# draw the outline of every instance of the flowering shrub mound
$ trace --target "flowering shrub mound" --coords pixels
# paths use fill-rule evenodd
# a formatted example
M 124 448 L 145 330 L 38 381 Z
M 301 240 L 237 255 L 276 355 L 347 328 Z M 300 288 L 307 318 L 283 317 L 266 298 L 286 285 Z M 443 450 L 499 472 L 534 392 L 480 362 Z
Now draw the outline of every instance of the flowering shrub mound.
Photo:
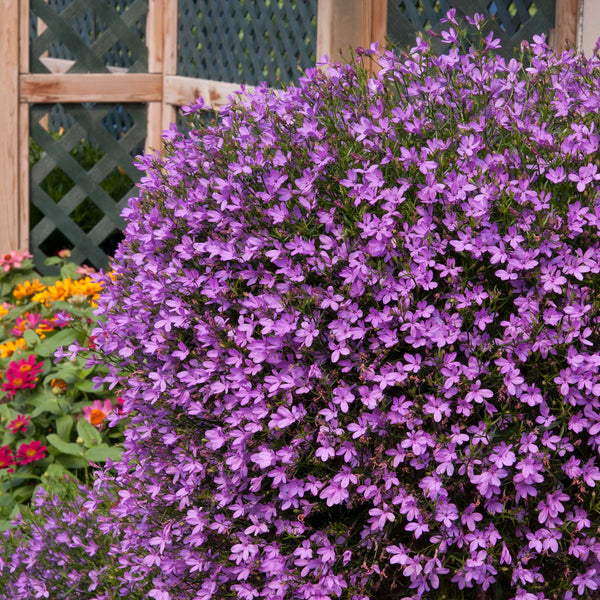
M 219 125 L 182 136 L 172 131 L 165 159 L 153 161 L 140 198 L 129 203 L 126 238 L 115 261 L 116 283 L 102 295 L 99 305 L 108 322 L 97 330 L 99 347 L 125 361 L 112 377 L 126 377 L 125 406 L 139 410 L 131 425 L 118 481 L 130 488 L 114 515 L 136 515 L 140 525 L 123 543 L 148 549 L 144 560 L 130 559 L 130 574 L 160 566 L 152 598 L 437 598 L 442 590 L 454 597 L 552 598 L 591 597 L 600 585 L 597 497 L 600 397 L 599 317 L 600 227 L 597 114 L 600 107 L 600 63 L 566 53 L 557 59 L 538 36 L 521 63 L 496 56 L 493 36 L 482 37 L 479 49 L 460 54 L 463 35 L 450 13 L 447 54 L 436 58 L 422 39 L 406 56 L 376 55 L 382 70 L 371 80 L 358 65 L 310 71 L 298 87 L 274 94 L 263 87 L 223 113 Z
M 482 34 L 479 48 L 460 53 L 466 34 L 448 13 L 447 54 L 436 58 L 422 39 L 405 56 L 368 51 L 382 68 L 371 80 L 361 64 L 310 71 L 295 89 L 274 93 L 262 87 L 223 111 L 218 125 L 181 135 L 171 129 L 164 159 L 146 157 L 142 191 L 125 212 L 129 225 L 99 303 L 96 343 L 112 359 L 108 382 L 124 385 L 124 410 L 136 410 L 126 434 L 124 460 L 97 482 L 97 494 L 113 485 L 119 496 L 101 530 L 114 538 L 121 596 L 151 582 L 147 597 L 159 600 L 264 599 L 507 598 L 522 600 L 594 598 L 600 585 L 600 545 L 596 485 L 600 478 L 600 356 L 598 352 L 600 307 L 600 176 L 597 163 L 600 62 L 566 53 L 556 58 L 538 37 L 520 62 L 495 56 L 496 40 Z M 29 568 L 31 582 L 39 584 L 44 574 Z M 64 598 L 64 590 L 52 586 L 50 597 Z M 193 118 L 203 110 L 201 102 L 188 110 Z

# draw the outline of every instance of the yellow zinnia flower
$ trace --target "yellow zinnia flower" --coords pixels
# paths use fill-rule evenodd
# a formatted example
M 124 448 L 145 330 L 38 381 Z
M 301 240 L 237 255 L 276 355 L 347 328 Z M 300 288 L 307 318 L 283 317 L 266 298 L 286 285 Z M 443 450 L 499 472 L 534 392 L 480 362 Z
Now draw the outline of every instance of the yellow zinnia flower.
M 19 338 L 15 341 L 8 341 L 3 344 L 0 344 L 0 358 L 4 358 L 12 356 L 17 350 L 24 349 L 26 346 L 26 342 L 24 338 Z
M 44 290 L 46 285 L 41 284 L 38 279 L 34 279 L 31 281 L 26 281 L 22 283 L 17 285 L 13 291 L 13 296 L 17 299 L 22 299 L 33 295 Z

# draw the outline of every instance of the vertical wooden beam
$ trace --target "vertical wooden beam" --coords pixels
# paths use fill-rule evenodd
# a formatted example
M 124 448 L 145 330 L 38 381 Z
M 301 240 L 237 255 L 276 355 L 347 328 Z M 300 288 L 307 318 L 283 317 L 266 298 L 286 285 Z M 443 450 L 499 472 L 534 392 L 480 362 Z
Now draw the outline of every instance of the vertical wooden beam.
M 19 155 L 18 159 L 19 165 L 18 169 L 19 185 L 19 248 L 24 249 L 29 249 L 30 218 L 30 187 L 29 183 L 30 177 L 29 152 L 30 148 L 30 135 L 29 126 L 30 112 L 28 103 L 20 103 L 19 108 L 18 147 Z M 19 20 L 19 70 L 22 75 L 30 72 L 30 34 L 29 30 L 30 20 L 30 0 L 22 0 L 19 4 L 20 9 Z
M 18 87 L 19 67 L 19 4 L 13 0 L 0 0 L 0 21 L 2 28 L 0 39 L 0 203 L 0 253 L 20 248 L 19 229 L 19 141 L 18 137 L 19 127 L 19 91 Z
M 147 24 L 148 68 L 149 73 L 161 75 L 161 82 L 164 83 L 163 75 L 164 65 L 164 26 L 165 0 L 150 0 L 148 13 Z M 149 102 L 147 106 L 147 130 L 145 146 L 145 152 L 148 153 L 155 149 L 160 150 L 161 145 L 162 117 L 162 102 Z M 164 97 L 164 88 L 162 88 L 161 97 Z
M 556 52 L 560 53 L 568 48 L 578 48 L 578 33 L 579 17 L 581 6 L 581 0 L 556 0 L 555 5 L 555 26 L 550 35 L 550 39 L 551 45 Z
M 590 57 L 593 55 L 596 44 L 600 35 L 600 4 L 596 1 L 588 0 L 583 2 L 582 11 L 582 26 L 581 33 L 580 48 L 585 56 Z
M 164 98 L 165 82 L 165 77 L 177 74 L 178 22 L 178 4 L 177 0 L 163 0 L 164 5 L 163 18 L 163 31 L 164 39 L 163 62 L 163 91 L 162 114 L 162 130 L 168 129 L 169 124 L 176 121 L 176 108 L 165 102 Z
M 343 61 L 347 62 L 352 60 L 354 51 L 359 47 L 368 48 L 373 42 L 378 41 L 381 49 L 383 49 L 387 27 L 387 0 L 319 0 L 318 5 L 317 28 L 317 60 L 327 55 L 332 62 Z

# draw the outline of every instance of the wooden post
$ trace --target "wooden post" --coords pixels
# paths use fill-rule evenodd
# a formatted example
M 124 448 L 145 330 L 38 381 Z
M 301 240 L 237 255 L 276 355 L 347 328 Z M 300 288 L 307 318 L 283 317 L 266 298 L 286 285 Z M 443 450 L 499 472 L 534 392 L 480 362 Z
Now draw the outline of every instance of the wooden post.
M 556 52 L 560 53 L 568 48 L 578 48 L 578 27 L 581 4 L 581 0 L 556 0 L 555 9 L 555 27 L 550 34 L 550 39 L 551 45 Z
M 359 47 L 367 48 L 375 41 L 379 42 L 380 50 L 384 46 L 387 27 L 387 0 L 319 0 L 318 5 L 317 30 L 317 59 L 319 60 L 326 54 L 333 63 L 341 60 L 347 62 L 352 60 L 355 49 Z
M 600 36 L 600 3 L 592 0 L 587 0 L 582 2 L 582 27 L 580 44 L 580 48 L 586 57 L 592 57 L 597 41 Z
M 161 101 L 147 103 L 147 130 L 145 148 L 146 154 L 155 149 L 160 150 L 161 145 L 162 117 L 162 100 L 164 96 L 163 77 L 164 55 L 164 17 L 165 11 L 164 0 L 150 0 L 147 21 L 148 72 L 161 76 Z
M 0 23 L 2 23 L 2 32 L 0 36 L 0 191 L 0 252 L 4 253 L 21 248 L 20 229 L 19 200 L 19 86 L 19 4 L 13 0 L 0 0 Z
M 165 82 L 165 77 L 177 75 L 177 57 L 178 35 L 178 4 L 177 0 L 163 0 L 163 32 L 164 38 L 163 61 L 163 91 L 166 87 Z M 176 108 L 172 105 L 166 102 L 163 94 L 162 107 L 162 130 L 167 129 L 170 124 L 176 120 Z
M 19 125 L 18 129 L 19 165 L 19 247 L 25 250 L 29 250 L 30 216 L 30 189 L 29 182 L 30 172 L 29 157 L 30 143 L 29 139 L 30 135 L 30 121 L 29 103 L 19 102 Z M 19 74 L 29 73 L 30 69 L 29 51 L 30 45 L 30 2 L 23 0 L 19 3 L 20 10 L 19 19 Z

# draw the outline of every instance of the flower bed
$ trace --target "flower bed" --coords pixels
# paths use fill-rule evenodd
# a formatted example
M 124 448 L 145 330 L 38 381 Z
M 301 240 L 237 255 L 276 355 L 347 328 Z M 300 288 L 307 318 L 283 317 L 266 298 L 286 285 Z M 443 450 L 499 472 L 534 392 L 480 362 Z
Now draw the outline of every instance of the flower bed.
M 120 410 L 119 399 L 98 380 L 107 372 L 101 365 L 89 363 L 84 353 L 71 357 L 67 354 L 55 361 L 54 353 L 63 346 L 73 346 L 72 350 L 87 341 L 90 329 L 98 322 L 93 312 L 101 286 L 90 277 L 91 271 L 69 263 L 61 256 L 48 262 L 61 266 L 60 278 L 40 278 L 33 269 L 28 252 L 13 252 L 0 257 L 0 486 L 0 527 L 5 528 L 42 483 L 58 476 L 69 475 L 89 483 L 88 471 L 91 465 L 103 463 L 107 458 L 118 459 L 122 454 L 117 445 L 122 439 L 122 427 L 114 429 L 107 428 L 108 416 L 115 410 Z

